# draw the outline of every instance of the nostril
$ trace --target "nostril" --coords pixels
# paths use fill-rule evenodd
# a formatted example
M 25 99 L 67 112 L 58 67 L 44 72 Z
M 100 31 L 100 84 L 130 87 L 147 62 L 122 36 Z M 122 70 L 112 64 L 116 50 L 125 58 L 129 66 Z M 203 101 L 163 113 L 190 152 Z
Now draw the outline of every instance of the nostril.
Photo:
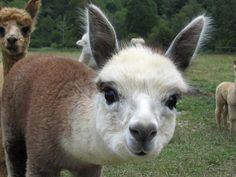
M 157 130 L 155 129 L 156 130 L 151 130 L 149 134 L 148 135 L 147 139 L 150 141 L 157 135 Z
M 157 134 L 157 130 L 156 126 L 152 124 L 148 125 L 144 126 L 146 125 L 138 124 L 136 124 L 129 127 L 129 129 L 131 134 L 137 141 L 146 142 L 151 141 Z
M 7 40 L 9 44 L 13 45 L 14 44 L 17 42 L 17 38 L 13 37 L 9 37 Z
M 134 127 L 130 126 L 129 129 L 131 134 L 135 139 L 139 141 L 141 138 L 141 136 L 139 130 L 138 131 L 137 127 L 133 126 Z

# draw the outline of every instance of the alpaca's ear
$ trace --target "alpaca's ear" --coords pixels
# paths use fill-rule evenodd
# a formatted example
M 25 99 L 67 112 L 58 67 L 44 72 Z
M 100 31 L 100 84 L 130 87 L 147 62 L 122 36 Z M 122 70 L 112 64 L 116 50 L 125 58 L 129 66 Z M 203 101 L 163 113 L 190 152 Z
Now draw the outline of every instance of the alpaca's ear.
M 175 38 L 171 44 L 169 48 L 165 54 L 165 56 L 171 59 L 181 71 L 184 71 L 189 65 L 192 58 L 195 54 L 201 43 L 206 30 L 209 23 L 209 19 L 208 18 L 203 16 L 200 16 L 196 18 L 183 29 Z
M 86 15 L 87 21 L 87 30 L 89 37 L 89 41 L 91 50 L 94 58 L 98 67 L 98 68 L 102 68 L 107 61 L 118 48 L 118 44 L 115 31 L 113 27 L 104 14 L 99 8 L 94 5 L 90 4 L 87 9 L 87 17 Z
M 30 0 L 27 4 L 25 8 L 25 10 L 29 13 L 33 20 L 35 20 L 37 18 L 41 5 L 41 0 Z
M 236 60 L 234 60 L 234 65 L 236 65 Z

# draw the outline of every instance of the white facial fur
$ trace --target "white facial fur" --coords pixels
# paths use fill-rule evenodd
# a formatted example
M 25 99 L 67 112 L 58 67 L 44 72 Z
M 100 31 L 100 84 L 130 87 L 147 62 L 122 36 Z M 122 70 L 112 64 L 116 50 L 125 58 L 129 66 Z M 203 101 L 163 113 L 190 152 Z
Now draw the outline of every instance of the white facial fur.
M 103 94 L 99 94 L 98 97 L 97 127 L 97 131 L 101 136 L 104 141 L 112 151 L 123 156 L 122 158 L 127 158 L 134 155 L 133 152 L 138 153 L 140 149 L 136 149 L 135 145 L 135 141 L 129 130 L 130 126 L 138 123 L 144 126 L 152 124 L 157 128 L 157 136 L 154 137 L 151 143 L 150 151 L 146 153 L 151 156 L 159 153 L 164 145 L 167 144 L 173 135 L 175 127 L 176 111 L 175 109 L 171 110 L 164 104 L 172 94 L 179 94 L 186 91 L 187 87 L 180 73 L 169 59 L 154 53 L 149 49 L 142 47 L 131 47 L 121 51 L 116 55 L 107 63 L 99 74 L 97 80 L 100 82 L 111 83 L 111 87 L 115 88 L 119 94 L 120 100 L 110 105 L 107 104 Z

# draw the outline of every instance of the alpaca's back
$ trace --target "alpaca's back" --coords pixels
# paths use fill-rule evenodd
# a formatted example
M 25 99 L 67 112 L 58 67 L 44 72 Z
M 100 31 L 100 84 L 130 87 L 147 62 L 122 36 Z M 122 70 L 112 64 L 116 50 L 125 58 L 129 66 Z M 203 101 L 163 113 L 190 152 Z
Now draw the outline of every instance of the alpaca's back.
M 6 78 L 6 82 L 4 84 L 3 94 L 6 95 L 3 100 L 3 107 L 6 109 L 11 109 L 12 114 L 17 113 L 9 117 L 17 117 L 16 122 L 20 123 L 24 118 L 28 118 L 30 114 L 38 113 L 42 112 L 41 114 L 45 113 L 42 106 L 37 107 L 38 104 L 44 103 L 45 108 L 55 106 L 55 104 L 60 104 L 59 102 L 66 99 L 74 94 L 85 94 L 87 97 L 93 90 L 94 86 L 92 81 L 95 75 L 93 71 L 83 64 L 77 62 L 70 59 L 49 56 L 47 57 L 39 56 L 30 57 L 17 63 L 12 69 L 9 74 Z M 8 105 L 14 101 L 14 105 Z M 9 96 L 7 95 L 14 95 L 13 98 Z M 86 87 L 91 88 L 86 91 Z M 65 89 L 69 86 L 69 90 Z M 26 109 L 30 106 L 30 110 Z M 17 85 L 17 87 L 13 86 Z
M 223 82 L 219 84 L 216 89 L 216 99 L 218 102 L 218 104 L 227 104 L 227 100 L 231 99 L 230 98 L 230 97 L 234 97 L 235 92 L 234 94 L 235 84 L 232 82 Z

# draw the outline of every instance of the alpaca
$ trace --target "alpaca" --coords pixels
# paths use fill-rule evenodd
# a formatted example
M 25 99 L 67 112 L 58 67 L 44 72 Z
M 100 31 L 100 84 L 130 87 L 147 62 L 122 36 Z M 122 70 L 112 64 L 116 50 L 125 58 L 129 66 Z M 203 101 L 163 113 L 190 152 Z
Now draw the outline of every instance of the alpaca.
M 87 65 L 92 68 L 97 69 L 97 66 L 92 54 L 91 47 L 90 49 L 88 35 L 86 32 L 82 37 L 81 39 L 76 42 L 77 45 L 82 47 L 82 52 L 80 56 L 79 61 Z M 130 41 L 131 44 L 134 45 L 143 45 L 145 44 L 145 40 L 142 38 L 132 38 Z
M 31 33 L 33 32 L 36 21 L 36 18 L 41 4 L 41 0 L 30 0 L 24 9 L 10 8 L 4 7 L 6 8 L 0 7 L 0 48 L 2 52 L 2 63 L 4 63 L 0 65 L 0 95 L 1 95 L 4 78 L 9 71 L 12 66 L 19 60 L 25 57 L 28 47 L 30 40 Z M 4 152 L 1 141 L 2 137 L 0 129 L 0 177 L 6 177 L 6 172 L 4 160 Z
M 216 99 L 216 108 L 215 113 L 216 123 L 219 128 L 221 128 L 221 119 L 223 119 L 223 121 L 225 128 L 227 128 L 229 128 L 231 132 L 236 132 L 236 86 L 235 88 L 236 80 L 236 61 L 235 59 L 234 64 L 235 82 L 223 82 L 217 86 L 216 91 L 215 97 Z M 228 123 L 229 123 L 229 127 L 228 127 Z
M 82 37 L 81 39 L 76 42 L 77 45 L 82 47 L 82 51 L 79 59 L 80 62 L 84 63 L 90 67 L 96 69 L 97 67 L 94 59 L 92 55 L 92 54 L 89 44 L 88 34 L 86 32 Z
M 140 38 L 133 38 L 130 40 L 131 44 L 136 45 L 145 45 L 145 40 L 143 38 L 139 37 Z
M 102 165 L 152 158 L 158 155 L 174 134 L 177 113 L 176 104 L 181 94 L 187 91 L 188 86 L 181 73 L 188 67 L 202 40 L 208 21 L 206 17 L 200 16 L 195 19 L 180 32 L 175 38 L 164 56 L 159 54 L 144 46 L 127 46 L 123 48 L 119 48 L 114 28 L 105 15 L 97 6 L 91 4 L 86 8 L 87 33 L 93 56 L 99 69 L 95 71 L 84 64 L 70 59 L 51 56 L 32 56 L 15 64 L 6 77 L 3 90 L 2 109 L 2 119 L 4 142 L 6 152 L 8 172 L 8 177 L 18 176 L 35 177 L 58 177 L 61 169 L 68 169 L 75 177 L 101 177 Z

